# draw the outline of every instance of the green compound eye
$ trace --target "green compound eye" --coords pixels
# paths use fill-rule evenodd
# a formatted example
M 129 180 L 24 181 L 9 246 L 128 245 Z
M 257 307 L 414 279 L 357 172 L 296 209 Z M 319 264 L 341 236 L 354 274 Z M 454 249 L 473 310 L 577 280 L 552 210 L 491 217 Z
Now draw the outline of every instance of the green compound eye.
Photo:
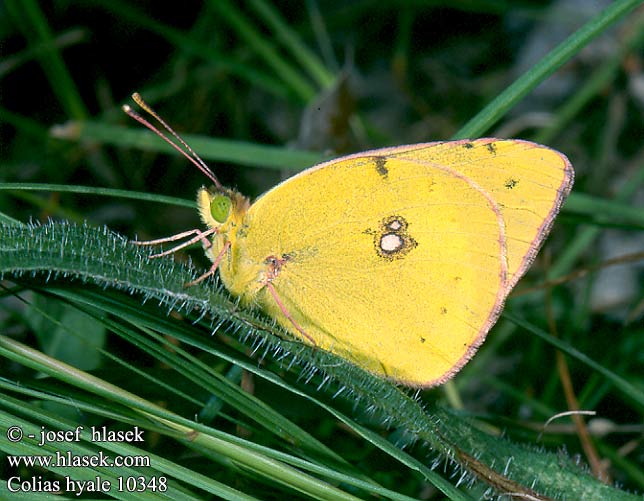
M 212 216 L 216 221 L 220 223 L 224 223 L 229 216 L 230 210 L 232 204 L 231 200 L 228 196 L 224 195 L 215 195 L 212 199 L 210 203 L 210 211 Z

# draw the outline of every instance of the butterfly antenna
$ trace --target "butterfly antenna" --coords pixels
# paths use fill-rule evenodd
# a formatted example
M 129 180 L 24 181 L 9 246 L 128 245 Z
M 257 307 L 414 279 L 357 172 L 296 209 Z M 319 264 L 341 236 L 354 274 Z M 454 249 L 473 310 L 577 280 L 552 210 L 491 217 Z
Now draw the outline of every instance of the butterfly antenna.
M 220 189 L 223 187 L 213 172 L 207 165 L 187 143 L 146 103 L 138 93 L 134 93 L 131 98 L 144 110 L 158 121 L 163 127 L 167 131 L 184 147 L 182 148 L 151 123 L 136 112 L 128 105 L 123 105 L 123 111 L 131 117 L 152 131 L 169 144 L 190 161 Z

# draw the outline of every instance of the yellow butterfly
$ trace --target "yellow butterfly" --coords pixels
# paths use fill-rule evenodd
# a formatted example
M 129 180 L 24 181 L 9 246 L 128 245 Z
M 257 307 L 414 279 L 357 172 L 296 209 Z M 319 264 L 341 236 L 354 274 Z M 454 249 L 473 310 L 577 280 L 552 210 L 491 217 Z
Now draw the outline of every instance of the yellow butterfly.
M 238 192 L 221 186 L 214 175 L 181 139 L 135 94 L 135 100 L 173 133 L 190 153 L 192 161 L 214 182 L 213 188 L 200 188 L 197 198 L 201 219 L 208 228 L 146 243 L 158 243 L 192 235 L 191 240 L 160 255 L 165 255 L 201 239 L 213 266 L 199 281 L 219 270 L 221 280 L 232 295 L 240 298 L 242 304 L 260 309 L 303 342 L 334 353 L 371 372 L 409 386 L 428 387 L 446 382 L 471 358 L 499 316 L 506 297 L 534 259 L 573 183 L 573 169 L 565 155 L 541 145 L 519 140 L 478 139 L 399 146 L 363 152 L 328 161 L 301 172 L 268 191 L 253 203 Z M 127 107 L 128 114 L 149 125 Z

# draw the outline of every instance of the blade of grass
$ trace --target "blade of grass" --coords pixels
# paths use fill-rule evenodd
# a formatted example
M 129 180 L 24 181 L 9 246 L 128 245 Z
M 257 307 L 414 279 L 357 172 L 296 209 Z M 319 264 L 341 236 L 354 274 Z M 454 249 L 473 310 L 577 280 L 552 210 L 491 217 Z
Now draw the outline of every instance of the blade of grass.
M 118 18 L 127 20 L 138 27 L 147 30 L 160 36 L 174 46 L 179 48 L 187 54 L 193 55 L 202 60 L 227 70 L 237 77 L 248 82 L 253 85 L 263 89 L 280 98 L 285 98 L 289 95 L 282 82 L 265 72 L 260 71 L 254 66 L 240 62 L 240 58 L 233 57 L 211 45 L 204 44 L 180 30 L 156 20 L 145 11 L 137 8 L 136 4 L 114 0 L 107 2 L 96 0 L 86 0 L 97 7 L 104 9 Z
M 562 340 L 540 329 L 509 312 L 504 312 L 503 316 L 524 329 L 535 335 L 591 368 L 602 375 L 613 384 L 615 388 L 636 404 L 640 412 L 644 411 L 644 393 L 630 382 L 609 370 L 586 355 Z
M 264 0 L 250 0 L 249 4 L 264 20 L 271 29 L 277 40 L 288 50 L 295 60 L 303 67 L 322 89 L 331 87 L 335 79 L 333 74 L 328 71 L 317 55 L 306 46 L 296 32 L 286 23 L 278 10 L 272 5 Z
M 227 0 L 210 0 L 209 5 L 224 18 L 229 25 L 248 46 L 257 53 L 263 63 L 267 64 L 296 95 L 305 103 L 310 102 L 316 94 L 315 88 L 299 74 L 298 70 L 288 63 L 279 53 L 272 42 L 266 37 L 262 35 L 240 11 L 235 5 Z
M 558 255 L 556 260 L 549 269 L 547 275 L 546 279 L 552 279 L 568 273 L 581 254 L 586 251 L 599 235 L 602 228 L 593 226 L 582 228 L 568 246 Z M 638 171 L 636 171 L 629 181 L 624 183 L 613 199 L 615 202 L 626 203 L 644 183 L 644 158 L 641 154 L 640 157 L 643 162 Z
M 37 57 L 50 83 L 50 87 L 57 96 L 68 116 L 81 121 L 88 116 L 88 112 L 81 98 L 73 78 L 69 72 L 49 27 L 46 18 L 36 0 L 7 0 L 5 6 L 15 22 L 20 28 L 23 34 L 37 52 Z
M 508 87 L 482 110 L 462 127 L 453 137 L 453 139 L 461 139 L 478 137 L 482 135 L 540 83 L 573 57 L 586 45 L 606 30 L 612 26 L 621 18 L 642 4 L 642 0 L 617 0 L 569 37 L 523 75 Z
M 312 152 L 293 150 L 283 147 L 267 146 L 241 141 L 226 140 L 199 135 L 186 134 L 182 136 L 204 160 L 218 161 L 256 167 L 261 167 L 280 170 L 300 170 L 304 167 L 313 165 L 323 159 L 322 155 Z M 149 131 L 106 124 L 101 122 L 87 121 L 76 122 L 54 127 L 50 133 L 57 138 L 77 141 L 82 140 L 90 140 L 108 144 L 131 147 L 148 151 L 176 153 L 174 149 Z
M 614 54 L 604 63 L 598 67 L 582 86 L 579 90 L 575 92 L 564 106 L 554 114 L 555 120 L 549 125 L 540 130 L 533 138 L 535 142 L 547 144 L 576 116 L 580 113 L 589 102 L 604 90 L 609 83 L 614 80 L 623 63 L 624 59 L 630 52 L 640 50 L 644 40 L 644 13 L 637 16 L 630 28 L 631 33 L 618 51 Z
M 0 191 L 37 191 L 66 192 L 80 194 L 86 194 L 94 196 L 100 196 L 121 198 L 160 203 L 193 209 L 197 209 L 196 202 L 169 196 L 155 194 L 144 192 L 139 192 L 117 189 L 76 185 L 66 185 L 46 183 L 0 183 Z

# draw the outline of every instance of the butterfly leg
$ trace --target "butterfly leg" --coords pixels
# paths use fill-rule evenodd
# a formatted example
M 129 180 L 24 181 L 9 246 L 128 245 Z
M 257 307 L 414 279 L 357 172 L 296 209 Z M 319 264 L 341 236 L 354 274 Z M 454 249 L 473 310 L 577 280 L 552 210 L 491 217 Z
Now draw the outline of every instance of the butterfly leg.
M 198 229 L 191 230 L 167 237 L 159 239 L 146 241 L 133 241 L 132 243 L 140 246 L 157 245 L 163 243 L 176 241 L 194 235 L 194 237 L 170 249 L 154 255 L 150 256 L 150 258 L 157 258 L 172 254 L 183 248 L 191 245 L 199 241 L 201 241 L 205 249 L 211 248 L 211 242 L 206 238 L 218 230 L 215 228 L 211 228 L 203 232 Z
M 213 262 L 213 263 L 209 270 L 194 280 L 185 284 L 184 287 L 190 287 L 196 285 L 215 273 L 220 263 L 230 246 L 230 242 L 226 242 L 221 250 Z
M 305 331 L 292 316 L 280 299 L 278 294 L 271 282 L 275 278 L 279 275 L 282 265 L 288 261 L 289 257 L 285 256 L 281 259 L 271 256 L 266 259 L 266 263 L 269 265 L 267 275 L 264 281 L 264 285 L 266 286 L 279 308 L 285 316 L 300 334 L 310 341 L 313 346 L 317 346 L 315 340 L 309 335 Z
M 296 321 L 291 315 L 281 301 L 278 295 L 270 281 L 266 281 L 265 284 L 271 294 L 276 302 L 278 306 L 284 315 L 291 323 L 296 329 L 301 334 L 310 341 L 313 346 L 317 345 L 316 344 L 314 339 L 304 331 L 304 330 Z

